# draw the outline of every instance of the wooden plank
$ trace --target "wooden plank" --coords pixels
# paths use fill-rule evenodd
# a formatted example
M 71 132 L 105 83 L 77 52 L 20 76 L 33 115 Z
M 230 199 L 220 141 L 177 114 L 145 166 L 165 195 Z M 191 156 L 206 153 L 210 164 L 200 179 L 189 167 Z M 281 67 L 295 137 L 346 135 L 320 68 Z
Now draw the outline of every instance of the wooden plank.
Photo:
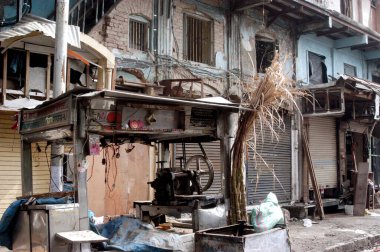
M 6 99 L 7 80 L 7 68 L 8 64 L 7 61 L 8 55 L 8 51 L 5 51 L 4 55 L 3 53 L 3 74 L 2 91 L 2 103 L 3 105 Z
M 311 156 L 307 135 L 305 127 L 303 127 L 302 132 L 302 136 L 303 144 L 304 154 L 306 157 L 308 165 L 308 170 L 312 184 L 316 202 L 317 204 L 317 209 L 321 220 L 324 219 L 324 213 L 323 204 L 322 200 L 317 181 Z
M 29 97 L 30 85 L 30 52 L 28 49 L 26 52 L 26 67 L 25 78 L 24 93 L 25 97 Z
M 47 56 L 47 63 L 46 80 L 46 96 L 45 94 L 46 100 L 49 100 L 50 98 L 51 83 L 50 81 L 51 69 L 52 61 L 51 57 L 52 58 L 50 54 L 48 55 Z
M 353 215 L 356 216 L 364 216 L 365 214 L 366 203 L 367 199 L 368 179 L 369 168 L 369 164 L 364 162 L 359 162 L 358 169 L 358 173 L 357 178 L 354 195 L 354 204 Z
M 56 234 L 57 237 L 64 240 L 65 241 L 73 243 L 88 243 L 103 242 L 108 241 L 108 239 L 102 236 L 98 235 L 92 231 L 88 230 L 80 230 L 82 231 L 77 231 L 61 232 Z
M 22 174 L 21 172 L 22 186 L 22 194 L 25 195 L 31 195 L 33 191 L 33 178 L 32 169 L 29 168 L 32 166 L 32 156 L 31 143 L 24 141 L 22 141 L 22 154 L 23 158 L 22 159 L 21 166 Z
M 66 81 L 66 91 L 67 93 L 70 89 L 70 77 L 71 79 L 70 74 L 70 61 L 71 60 L 67 59 L 67 66 Z

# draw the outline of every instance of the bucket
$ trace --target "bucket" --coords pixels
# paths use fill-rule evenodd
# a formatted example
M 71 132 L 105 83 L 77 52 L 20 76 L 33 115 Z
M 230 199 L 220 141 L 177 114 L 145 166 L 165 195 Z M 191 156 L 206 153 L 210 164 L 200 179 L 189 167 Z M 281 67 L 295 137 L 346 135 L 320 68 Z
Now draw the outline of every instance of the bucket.
M 348 215 L 353 215 L 353 205 L 345 205 L 344 210 L 345 208 L 345 214 Z

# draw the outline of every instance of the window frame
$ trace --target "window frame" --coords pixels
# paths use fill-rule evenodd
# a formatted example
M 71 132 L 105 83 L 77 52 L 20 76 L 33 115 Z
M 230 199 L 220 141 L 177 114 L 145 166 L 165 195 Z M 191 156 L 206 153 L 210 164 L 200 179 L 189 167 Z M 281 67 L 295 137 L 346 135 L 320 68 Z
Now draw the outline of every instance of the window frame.
M 275 54 L 277 50 L 279 53 L 279 45 L 278 40 L 264 35 L 258 34 L 256 34 L 255 39 L 255 47 L 256 65 L 256 73 L 259 74 L 265 74 L 265 70 L 266 68 L 263 69 L 263 71 L 260 71 L 261 67 L 259 67 L 258 60 L 258 52 L 257 54 L 258 46 L 258 42 L 271 43 L 272 43 L 274 48 L 274 52 L 273 57 Z M 274 59 L 270 60 L 273 61 L 273 60 Z M 261 61 L 262 63 L 262 58 Z
M 142 16 L 138 15 L 131 15 L 129 16 L 128 25 L 128 47 L 129 49 L 138 51 L 147 52 L 151 51 L 152 46 L 151 31 L 151 21 L 148 19 Z M 131 32 L 132 22 L 143 24 L 145 32 L 143 33 L 145 42 L 144 43 L 143 50 L 142 50 L 138 48 L 134 48 L 130 45 L 132 45 L 132 39 Z
M 183 13 L 183 49 L 182 56 L 184 60 L 188 60 L 189 61 L 213 66 L 215 65 L 215 61 L 214 56 L 215 51 L 214 46 L 215 48 L 214 31 L 214 20 L 210 18 L 205 17 L 198 14 L 188 13 Z M 189 57 L 187 54 L 189 44 L 188 41 L 188 30 L 187 26 L 188 22 L 188 18 L 191 18 L 206 22 L 210 22 L 210 34 L 208 50 L 209 50 L 209 57 L 208 62 L 194 61 L 196 60 L 189 59 Z
M 349 75 L 352 76 L 349 74 L 347 74 L 345 70 L 346 70 L 346 66 L 347 67 L 353 68 L 354 72 L 355 72 L 354 77 L 357 77 L 357 67 L 355 65 L 347 64 L 349 63 L 344 63 L 343 67 L 344 71 L 343 71 L 345 75 Z

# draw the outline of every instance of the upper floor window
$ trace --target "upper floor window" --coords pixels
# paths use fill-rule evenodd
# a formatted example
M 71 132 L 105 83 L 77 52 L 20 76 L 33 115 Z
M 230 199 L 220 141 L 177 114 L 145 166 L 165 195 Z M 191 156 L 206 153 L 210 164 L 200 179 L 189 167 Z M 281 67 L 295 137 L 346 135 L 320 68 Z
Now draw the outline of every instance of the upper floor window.
M 208 19 L 196 16 L 185 14 L 184 17 L 184 59 L 197 62 L 208 64 L 213 64 L 213 22 Z
M 347 16 L 352 18 L 353 16 L 353 11 L 352 0 L 341 0 L 340 4 L 341 6 L 341 13 Z
M 149 40 L 150 40 L 149 36 L 150 24 L 148 20 L 142 17 L 138 16 L 132 16 L 130 17 L 129 26 L 129 48 L 142 51 L 148 51 L 149 47 Z
M 344 74 L 351 76 L 357 77 L 357 70 L 355 66 L 348 64 L 344 63 Z
M 316 84 L 327 83 L 328 81 L 327 71 L 327 67 L 325 63 L 325 56 L 316 54 L 311 52 L 308 52 L 308 71 L 309 83 L 312 84 Z
M 276 50 L 278 50 L 278 46 L 274 40 L 263 36 L 257 35 L 256 38 L 256 55 L 257 73 L 265 73 L 267 68 L 271 65 L 272 61 L 273 61 Z

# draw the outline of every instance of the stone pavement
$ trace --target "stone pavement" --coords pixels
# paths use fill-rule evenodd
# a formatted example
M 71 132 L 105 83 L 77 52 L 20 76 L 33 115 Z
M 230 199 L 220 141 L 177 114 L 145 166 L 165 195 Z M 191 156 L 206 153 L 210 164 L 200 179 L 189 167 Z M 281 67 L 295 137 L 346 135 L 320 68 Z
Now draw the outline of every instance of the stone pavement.
M 360 251 L 371 248 L 376 248 L 379 243 L 380 245 L 380 209 L 370 211 L 372 215 L 368 215 L 361 217 L 348 216 L 343 213 L 330 214 L 326 214 L 326 219 L 321 221 L 318 219 L 313 220 L 314 224 L 310 227 L 304 227 L 302 220 L 290 222 L 289 225 L 289 233 L 292 245 L 292 251 L 296 252 L 315 251 L 343 252 Z

